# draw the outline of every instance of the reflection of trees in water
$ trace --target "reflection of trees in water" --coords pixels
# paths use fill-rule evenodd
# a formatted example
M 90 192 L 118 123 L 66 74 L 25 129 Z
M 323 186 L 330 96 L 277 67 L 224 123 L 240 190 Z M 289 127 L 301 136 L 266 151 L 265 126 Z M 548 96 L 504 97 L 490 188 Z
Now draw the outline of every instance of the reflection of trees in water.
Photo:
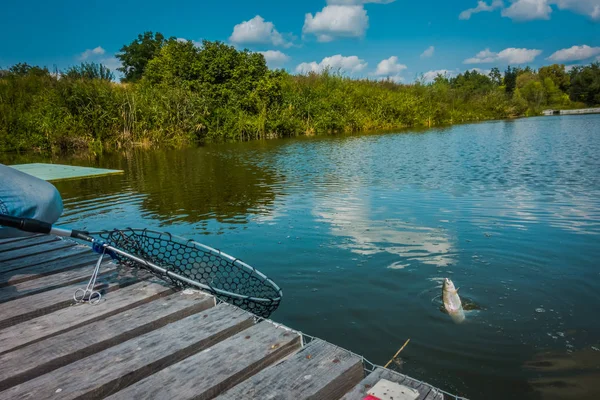
M 600 399 L 600 372 L 598 368 L 600 364 L 600 351 L 594 350 L 598 348 L 588 348 L 569 353 L 549 352 L 536 355 L 533 359 L 525 364 L 525 368 L 535 373 L 537 377 L 531 380 L 530 384 L 539 392 L 542 399 Z
M 220 221 L 245 220 L 245 214 L 257 212 L 273 202 L 275 196 L 272 187 L 276 180 L 275 176 L 267 169 L 257 167 L 244 159 L 244 153 L 229 151 L 221 152 L 199 148 L 195 149 L 164 152 L 141 152 L 129 162 L 129 183 L 134 190 L 148 195 L 142 204 L 145 209 L 164 218 L 175 218 L 190 222 L 195 222 L 208 218 L 214 218 Z
M 128 196 L 143 194 L 140 204 L 142 211 L 169 220 L 177 220 L 193 223 L 212 218 L 222 222 L 246 222 L 246 214 L 266 212 L 275 199 L 274 186 L 279 179 L 273 171 L 264 167 L 258 167 L 245 158 L 247 153 L 224 148 L 220 151 L 216 149 L 197 148 L 192 149 L 161 151 L 133 150 L 116 154 L 105 154 L 97 159 L 89 159 L 75 164 L 125 170 L 125 174 L 121 176 L 103 177 L 56 183 L 64 198 L 77 202 L 96 199 L 100 202 L 126 201 Z

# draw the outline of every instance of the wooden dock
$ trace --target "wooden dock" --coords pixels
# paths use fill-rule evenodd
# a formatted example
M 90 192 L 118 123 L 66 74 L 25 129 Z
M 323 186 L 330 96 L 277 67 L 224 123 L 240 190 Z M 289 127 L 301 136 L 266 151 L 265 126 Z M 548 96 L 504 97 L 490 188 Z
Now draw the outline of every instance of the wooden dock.
M 560 110 L 556 110 L 548 109 L 550 110 L 545 110 L 542 112 L 544 116 L 563 115 L 573 115 L 592 114 L 596 114 L 600 113 L 600 108 L 586 108 L 584 109 L 576 109 Z
M 401 374 L 381 368 L 365 372 L 364 360 L 359 356 L 319 339 L 308 340 L 297 331 L 254 316 L 236 307 L 215 301 L 212 296 L 192 290 L 177 291 L 161 280 L 145 272 L 114 264 L 107 256 L 95 287 L 103 293 L 103 300 L 96 305 L 74 303 L 74 290 L 86 287 L 98 257 L 88 246 L 50 236 L 0 240 L 0 399 L 191 399 L 333 399 L 362 400 L 370 388 L 382 378 L 418 390 L 418 400 L 442 400 L 450 397 L 439 390 Z

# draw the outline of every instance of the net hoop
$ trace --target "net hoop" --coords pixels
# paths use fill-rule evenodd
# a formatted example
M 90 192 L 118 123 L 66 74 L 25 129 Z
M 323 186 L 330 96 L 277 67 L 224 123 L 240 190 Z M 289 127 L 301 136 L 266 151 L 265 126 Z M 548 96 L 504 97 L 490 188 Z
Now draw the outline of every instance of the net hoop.
M 120 262 L 146 269 L 181 288 L 194 287 L 214 295 L 218 298 L 262 317 L 268 317 L 278 306 L 283 295 L 280 287 L 271 279 L 250 265 L 221 251 L 198 242 L 165 232 L 146 229 L 126 228 L 93 232 L 89 234 L 99 237 L 107 244 L 118 249 L 117 257 Z

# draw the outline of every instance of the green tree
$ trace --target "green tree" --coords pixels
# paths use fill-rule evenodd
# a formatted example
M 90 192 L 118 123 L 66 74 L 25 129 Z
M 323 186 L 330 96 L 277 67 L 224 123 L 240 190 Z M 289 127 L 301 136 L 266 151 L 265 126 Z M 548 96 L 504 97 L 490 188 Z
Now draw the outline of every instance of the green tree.
M 526 86 L 531 82 L 538 82 L 540 81 L 539 77 L 536 73 L 528 71 L 527 72 L 523 72 L 518 75 L 516 81 L 516 87 L 520 89 L 524 88 Z
M 188 88 L 201 78 L 201 72 L 198 58 L 199 50 L 191 41 L 178 41 L 174 40 L 166 42 L 155 56 L 147 64 L 143 79 L 152 84 L 165 84 L 169 86 L 183 86 Z
M 205 40 L 199 49 L 192 42 L 168 41 L 148 64 L 144 79 L 153 84 L 165 84 L 171 86 L 183 86 L 197 91 L 201 91 L 208 97 L 222 101 L 227 101 L 234 98 L 239 99 L 255 89 L 258 83 L 269 72 L 263 55 L 245 50 L 240 52 L 233 47 L 221 42 L 211 42 Z
M 470 96 L 474 94 L 480 94 L 488 92 L 493 89 L 493 85 L 492 81 L 489 77 L 474 70 L 470 71 L 468 70 L 463 73 L 458 75 L 450 80 L 451 86 L 463 92 L 466 96 Z
M 509 67 L 508 65 L 508 67 L 505 72 L 504 77 L 504 82 L 506 93 L 512 95 L 516 87 L 516 81 L 518 73 L 518 69 Z
M 569 99 L 567 95 L 560 90 L 555 83 L 550 77 L 546 77 L 542 82 L 545 92 L 545 98 L 547 99 L 547 103 L 551 105 L 561 106 L 569 104 Z
M 497 67 L 493 67 L 488 75 L 492 81 L 494 85 L 498 86 L 502 85 L 502 81 L 503 81 L 501 72 L 500 71 Z
M 432 84 L 434 85 L 439 84 L 444 84 L 448 85 L 450 84 L 450 80 L 448 78 L 446 74 L 442 74 L 438 73 L 434 79 Z
M 544 104 L 546 99 L 545 95 L 545 91 L 543 86 L 541 82 L 537 81 L 529 81 L 522 88 L 518 88 L 523 97 L 528 103 L 531 114 L 538 114 L 540 111 L 540 107 Z
M 233 47 L 218 41 L 212 42 L 204 40 L 199 55 L 201 70 L 203 72 L 202 81 L 212 85 L 225 85 L 230 89 L 234 87 L 245 92 L 250 90 L 255 86 L 257 81 L 267 73 L 268 69 L 263 55 L 246 50 L 238 51 Z
M 569 93 L 571 100 L 584 103 L 588 105 L 600 105 L 600 61 L 587 66 L 573 68 L 570 72 L 571 85 L 569 91 Z
M 528 107 L 528 103 L 521 93 L 521 91 L 517 88 L 515 88 L 512 98 L 512 102 L 514 110 L 512 114 L 512 116 L 517 116 L 522 115 L 527 111 Z
M 530 114 L 538 114 L 541 106 L 546 103 L 546 91 L 544 86 L 540 80 L 538 75 L 530 69 L 519 71 L 516 81 L 516 86 L 519 91 L 521 96 L 527 101 L 529 108 Z
M 128 45 L 124 45 L 115 56 L 121 61 L 122 67 L 117 69 L 124 74 L 123 82 L 134 82 L 140 80 L 144 73 L 146 67 L 149 61 L 154 58 L 166 41 L 167 41 L 161 33 L 146 32 L 142 34 L 139 34 L 137 39 L 133 41 Z M 175 40 L 173 37 L 168 40 Z
M 554 64 L 553 65 L 542 67 L 538 70 L 538 75 L 543 83 L 547 77 L 552 80 L 555 86 L 557 86 L 562 92 L 567 92 L 570 86 L 570 77 L 567 73 L 564 65 Z

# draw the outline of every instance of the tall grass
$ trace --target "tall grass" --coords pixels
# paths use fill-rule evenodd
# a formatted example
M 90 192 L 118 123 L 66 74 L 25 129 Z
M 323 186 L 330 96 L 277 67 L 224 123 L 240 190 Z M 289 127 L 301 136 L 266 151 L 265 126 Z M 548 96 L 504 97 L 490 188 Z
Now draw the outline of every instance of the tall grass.
M 235 76 L 226 82 L 189 84 L 167 84 L 142 80 L 137 83 L 120 84 L 110 81 L 110 71 L 102 70 L 99 77 L 88 69 L 71 69 L 69 74 L 58 75 L 36 67 L 24 69 L 21 65 L 0 77 L 0 151 L 21 150 L 61 150 L 117 148 L 134 145 L 155 146 L 162 145 L 179 146 L 201 141 L 248 140 L 279 137 L 395 129 L 409 127 L 423 127 L 521 116 L 531 111 L 530 104 L 518 91 L 508 96 L 503 86 L 493 85 L 466 89 L 456 82 L 440 77 L 432 84 L 417 82 L 406 86 L 389 81 L 355 80 L 329 71 L 296 76 L 280 71 L 266 71 L 249 82 L 236 83 Z

